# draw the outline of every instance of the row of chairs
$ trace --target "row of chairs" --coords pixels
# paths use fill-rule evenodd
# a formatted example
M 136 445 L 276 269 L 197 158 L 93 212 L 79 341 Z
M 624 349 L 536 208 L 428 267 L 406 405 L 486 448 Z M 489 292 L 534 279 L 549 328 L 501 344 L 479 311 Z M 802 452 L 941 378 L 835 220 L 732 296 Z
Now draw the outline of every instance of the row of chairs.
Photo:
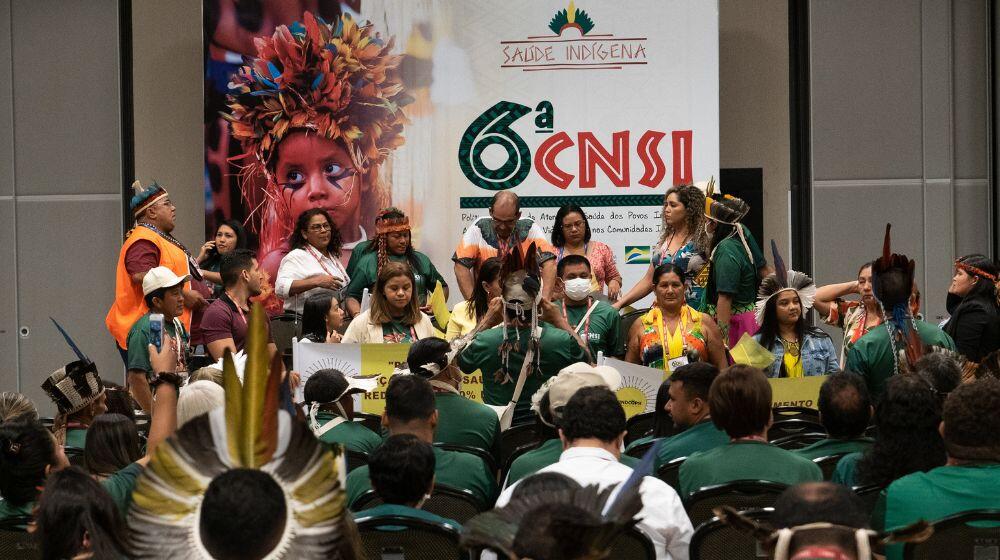
M 773 408 L 774 423 L 769 431 L 769 436 L 771 440 L 807 431 L 825 432 L 825 428 L 821 424 L 818 410 L 810 408 L 793 406 L 786 406 Z M 625 443 L 629 444 L 638 439 L 652 435 L 655 424 L 656 412 L 650 412 L 636 415 L 629 419 L 626 425 Z M 667 433 L 662 436 L 667 437 L 675 434 Z

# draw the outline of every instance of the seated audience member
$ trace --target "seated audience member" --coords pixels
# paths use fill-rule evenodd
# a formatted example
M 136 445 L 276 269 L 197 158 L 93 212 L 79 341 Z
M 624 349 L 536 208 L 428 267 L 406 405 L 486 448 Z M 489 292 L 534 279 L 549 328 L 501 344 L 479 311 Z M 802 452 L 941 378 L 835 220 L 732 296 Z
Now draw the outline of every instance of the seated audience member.
M 516 400 L 512 421 L 513 425 L 528 423 L 532 420 L 530 405 L 531 397 L 545 381 L 567 366 L 587 359 L 586 343 L 576 333 L 556 306 L 544 298 L 539 301 L 540 284 L 534 255 L 530 255 L 526 271 L 515 257 L 509 261 L 507 276 L 503 280 L 503 328 L 490 328 L 478 332 L 459 356 L 458 365 L 465 374 L 480 370 L 483 378 L 483 403 L 495 406 L 506 406 Z M 514 400 L 515 387 L 522 374 L 525 378 L 520 395 Z M 532 332 L 534 323 L 540 328 Z
M 673 420 L 670 414 L 667 410 L 667 404 L 670 399 L 669 390 L 670 382 L 669 378 L 661 382 L 658 388 L 653 411 L 654 417 L 654 424 L 652 430 L 649 434 L 634 440 L 626 446 L 626 452 L 657 439 L 667 437 L 676 434 Z
M 873 413 L 870 397 L 863 378 L 854 373 L 837 373 L 829 377 L 822 385 L 819 393 L 818 404 L 821 422 L 826 429 L 829 437 L 794 451 L 797 454 L 812 460 L 833 455 L 866 451 L 871 447 L 874 440 L 863 436 Z
M 860 373 L 865 379 L 874 402 L 878 402 L 882 395 L 887 381 L 892 375 L 913 370 L 914 364 L 909 363 L 909 356 L 922 355 L 924 346 L 936 346 L 951 350 L 956 348 L 950 336 L 937 327 L 911 316 L 911 296 L 914 284 L 914 262 L 904 255 L 890 253 L 889 225 L 887 224 L 882 256 L 873 262 L 872 269 L 874 295 L 885 312 L 885 321 L 872 329 L 856 343 L 847 354 L 845 369 Z M 912 328 L 919 337 L 906 337 Z M 913 348 L 918 338 L 921 348 Z
M 609 358 L 624 355 L 624 342 L 621 338 L 621 317 L 616 309 L 607 303 L 591 296 L 592 288 L 591 265 L 585 256 L 570 254 L 562 258 L 557 265 L 557 280 L 553 294 L 562 300 L 556 303 L 569 324 L 583 339 L 588 345 L 592 358 L 596 361 L 599 351 Z
M 217 367 L 211 366 L 205 366 L 195 371 L 189 376 L 188 383 L 193 383 L 197 381 L 209 381 L 215 383 L 221 387 L 223 384 L 223 371 Z
M 390 435 L 411 434 L 428 444 L 432 443 L 438 420 L 433 391 L 428 381 L 416 375 L 392 376 L 386 389 L 385 408 L 382 417 L 382 425 L 387 427 Z M 495 497 L 495 476 L 481 459 L 472 454 L 448 451 L 435 447 L 433 451 L 435 458 L 435 478 L 437 484 L 468 490 L 486 505 Z M 347 477 L 347 504 L 352 504 L 363 494 L 371 488 L 368 466 L 361 466 L 351 471 Z
M 189 383 L 180 389 L 177 405 L 177 417 L 178 427 L 182 426 L 192 419 L 217 408 L 224 406 L 225 398 L 225 392 L 222 386 L 211 381 L 200 380 Z
M 372 391 L 377 386 L 377 378 L 363 379 L 346 376 L 337 369 L 321 369 L 312 374 L 306 382 L 303 392 L 306 409 L 314 435 L 321 441 L 328 444 L 337 444 L 347 449 L 361 453 L 370 454 L 382 444 L 382 437 L 360 423 L 353 421 L 354 404 L 353 395 Z
M 460 531 L 462 527 L 458 522 L 421 510 L 421 506 L 432 494 L 435 476 L 435 457 L 432 446 L 411 434 L 400 434 L 389 437 L 369 458 L 368 466 L 372 487 L 382 500 L 383 504 L 354 513 L 355 518 L 382 516 L 396 516 L 409 517 L 449 526 Z
M 434 336 L 436 331 L 429 317 L 420 311 L 418 300 L 414 293 L 415 280 L 412 272 L 406 264 L 391 262 L 386 264 L 380 269 L 375 289 L 372 295 L 371 308 L 362 312 L 353 319 L 343 337 L 342 341 L 346 343 L 407 343 Z
M 915 372 L 931 386 L 932 390 L 937 396 L 942 406 L 948 394 L 962 383 L 962 367 L 956 359 L 957 354 L 950 355 L 943 352 L 931 352 L 920 358 L 915 365 Z
M 344 312 L 341 308 L 335 292 L 327 290 L 321 290 L 311 295 L 307 298 L 303 307 L 302 326 L 302 337 L 299 341 L 306 341 L 314 343 L 338 343 L 343 339 L 339 331 L 343 326 L 344 320 Z
M 1000 380 L 984 379 L 974 383 L 962 385 L 950 394 L 945 402 L 941 427 L 948 459 L 946 464 L 923 472 L 915 472 L 898 479 L 890 484 L 876 506 L 872 519 L 876 527 L 890 529 L 904 526 L 921 519 L 933 521 L 964 511 L 978 509 L 996 509 L 1000 501 L 1000 392 Z M 888 560 L 902 559 L 902 546 L 894 545 L 886 548 Z
M 499 298 L 502 294 L 500 274 L 502 265 L 502 261 L 494 256 L 485 260 L 478 271 L 474 273 L 475 282 L 471 297 L 457 304 L 452 311 L 446 330 L 446 339 L 450 341 L 468 334 L 474 330 L 479 323 L 489 320 L 488 313 L 491 309 L 491 303 L 498 312 L 501 305 Z
M 88 472 L 98 480 L 104 480 L 143 457 L 140 448 L 139 436 L 135 423 L 124 415 L 113 413 L 106 413 L 97 417 L 86 433 L 86 444 L 84 448 L 84 463 Z
M 127 386 L 132 396 L 144 411 L 151 412 L 152 396 L 150 389 L 150 383 L 158 374 L 151 368 L 148 347 L 153 341 L 150 329 L 150 314 L 163 314 L 163 336 L 168 335 L 175 340 L 178 361 L 183 363 L 188 343 L 188 334 L 179 318 L 183 310 L 183 286 L 191 276 L 178 277 L 167 267 L 157 267 L 150 270 L 143 278 L 142 284 L 144 299 L 150 310 L 136 321 L 129 331 L 127 339 Z
M 106 403 L 107 409 L 106 413 L 114 413 L 122 415 L 135 422 L 135 412 L 138 406 L 127 390 L 119 384 L 112 381 L 102 380 L 105 390 Z
M 680 367 L 671 375 L 669 385 L 669 399 L 666 406 L 675 426 L 679 433 L 663 440 L 658 450 L 654 468 L 658 469 L 663 465 L 675 459 L 689 456 L 696 452 L 709 450 L 728 444 L 730 439 L 726 433 L 713 423 L 708 396 L 712 383 L 719 372 L 713 364 L 698 362 Z
M 96 560 L 128 558 L 128 550 L 125 525 L 108 491 L 79 468 L 70 467 L 54 473 L 45 480 L 45 487 L 38 499 L 34 535 L 41 545 L 43 558 L 62 559 L 92 558 Z
M 768 443 L 767 434 L 771 421 L 772 390 L 769 382 L 761 370 L 747 366 L 737 365 L 722 371 L 713 382 L 709 392 L 708 401 L 712 422 L 727 433 L 730 438 L 729 444 L 691 455 L 680 467 L 679 479 L 682 495 L 686 497 L 701 488 L 739 480 L 760 480 L 786 484 L 823 480 L 822 471 L 812 461 Z
M 248 243 L 248 237 L 245 229 L 238 220 L 227 220 L 218 225 L 214 238 L 202 245 L 195 260 L 204 279 L 213 284 L 212 297 L 217 298 L 223 294 L 224 282 L 221 276 L 221 262 L 223 256 L 235 250 L 247 249 Z
M 434 392 L 435 404 L 439 418 L 433 442 L 470 446 L 492 452 L 499 457 L 499 442 L 500 428 L 498 415 L 489 407 L 463 396 L 461 392 L 462 374 L 455 363 L 450 362 L 450 343 L 438 338 L 427 338 L 414 343 L 409 350 L 406 362 L 410 372 L 428 380 Z
M 264 275 L 252 253 L 245 249 L 238 249 L 225 254 L 221 258 L 220 272 L 223 284 L 223 293 L 207 307 L 202 318 L 201 329 L 207 349 L 213 360 L 218 360 L 222 358 L 226 349 L 234 353 L 244 349 L 248 325 L 247 320 L 250 308 L 249 298 L 261 295 L 264 284 Z
M 838 464 L 831 480 L 848 486 L 871 485 L 885 486 L 902 476 L 918 471 L 926 471 L 944 464 L 946 459 L 944 444 L 938 429 L 941 419 L 940 402 L 928 383 L 917 375 L 902 375 L 889 378 L 881 402 L 877 405 L 874 418 L 876 433 L 874 444 L 866 453 L 852 453 L 844 457 Z
M 408 265 L 413 272 L 415 280 L 414 293 L 419 302 L 423 304 L 434 290 L 439 281 L 442 285 L 446 299 L 448 295 L 448 285 L 431 261 L 429 257 L 413 248 L 409 220 L 401 210 L 391 207 L 382 210 L 375 219 L 376 237 L 373 244 L 369 245 L 370 250 L 356 261 L 350 273 L 351 279 L 346 292 L 346 306 L 352 316 L 359 314 L 364 288 L 372 289 L 382 266 L 388 262 L 396 262 Z
M 509 487 L 523 478 L 533 474 L 546 467 L 558 462 L 565 448 L 558 431 L 564 407 L 577 391 L 586 387 L 600 386 L 617 389 L 620 384 L 620 376 L 615 371 L 613 375 L 602 376 L 594 367 L 580 363 L 566 368 L 539 389 L 532 397 L 532 409 L 536 414 L 536 424 L 535 431 L 542 443 L 536 448 L 523 454 L 513 461 L 507 475 L 505 486 Z M 638 459 L 620 453 L 618 461 L 631 467 L 638 464 Z
M 955 342 L 956 350 L 972 362 L 980 362 L 984 357 L 1000 348 L 1000 303 L 997 298 L 997 285 L 1000 278 L 1000 266 L 989 258 L 980 254 L 971 254 L 963 257 L 955 261 L 955 272 L 948 291 L 947 302 L 947 310 L 950 316 L 943 329 Z
M 37 420 L 38 416 L 35 406 L 27 397 L 20 393 L 4 391 L 0 395 L 0 424 L 19 420 L 24 421 L 32 421 Z
M 802 560 L 825 558 L 848 560 L 869 560 L 870 556 L 859 557 L 856 530 L 868 528 L 868 519 L 856 496 L 844 486 L 827 482 L 797 484 L 787 489 L 777 498 L 769 525 L 777 529 L 791 528 L 795 531 L 783 550 L 773 551 L 775 557 Z M 838 527 L 797 528 L 818 523 L 828 523 Z
M 622 483 L 630 477 L 633 469 L 619 462 L 625 431 L 625 413 L 615 395 L 605 386 L 589 386 L 577 390 L 565 405 L 559 424 L 559 433 L 565 449 L 558 462 L 541 469 L 539 473 L 554 472 L 564 474 L 583 486 L 597 484 L 601 489 Z M 640 489 L 643 507 L 636 517 L 641 519 L 637 527 L 652 539 L 658 559 L 687 559 L 693 528 L 676 492 L 665 483 L 653 477 L 644 477 Z M 506 505 L 519 483 L 504 490 L 497 502 L 497 508 Z
M 87 430 L 96 417 L 106 412 L 106 392 L 95 365 L 92 361 L 78 360 L 71 363 L 51 374 L 42 385 L 43 390 L 56 405 L 58 412 L 53 427 L 57 442 L 63 445 L 83 449 L 85 445 Z
M 286 312 L 302 313 L 304 301 L 311 295 L 321 289 L 340 291 L 346 286 L 350 279 L 340 259 L 342 246 L 342 238 L 339 229 L 326 210 L 322 208 L 312 208 L 303 212 L 297 217 L 295 228 L 288 237 L 287 244 L 291 250 L 282 259 L 275 277 L 275 294 L 284 301 L 284 308 Z M 265 265 L 269 258 L 265 256 Z

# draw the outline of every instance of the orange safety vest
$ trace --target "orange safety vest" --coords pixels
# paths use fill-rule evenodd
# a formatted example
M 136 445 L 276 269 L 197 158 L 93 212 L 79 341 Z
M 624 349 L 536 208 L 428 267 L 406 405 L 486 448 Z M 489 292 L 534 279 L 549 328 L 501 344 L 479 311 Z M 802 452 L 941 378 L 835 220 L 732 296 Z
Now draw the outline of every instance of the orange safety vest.
M 140 240 L 146 240 L 155 244 L 159 251 L 160 259 L 159 266 L 165 266 L 178 276 L 189 275 L 188 257 L 184 251 L 155 232 L 145 227 L 136 226 L 125 241 L 119 255 L 116 272 L 115 300 L 106 317 L 106 326 L 116 340 L 120 348 L 126 349 L 128 333 L 136 321 L 149 310 L 144 300 L 141 285 L 134 283 L 125 266 L 125 256 L 131 245 Z M 191 311 L 185 308 L 180 318 L 185 327 L 190 333 Z M 190 282 L 186 282 L 183 287 L 187 290 L 191 288 Z

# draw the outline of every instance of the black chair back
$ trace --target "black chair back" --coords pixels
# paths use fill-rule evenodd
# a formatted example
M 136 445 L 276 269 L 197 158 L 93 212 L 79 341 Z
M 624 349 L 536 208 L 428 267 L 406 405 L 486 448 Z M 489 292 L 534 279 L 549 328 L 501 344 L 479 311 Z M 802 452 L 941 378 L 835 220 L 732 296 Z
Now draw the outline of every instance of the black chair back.
M 655 426 L 655 411 L 651 412 L 638 414 L 629 419 L 626 424 L 626 432 L 625 441 L 626 445 L 638 439 L 652 434 Z
M 508 458 L 506 462 L 503 466 L 498 481 L 501 483 L 506 483 L 507 478 L 515 460 L 527 453 L 536 449 L 542 445 L 542 442 L 537 442 L 532 444 L 524 445 L 513 452 Z
M 0 522 L 0 559 L 36 560 L 41 558 L 41 550 L 39 545 L 32 536 L 23 528 L 33 520 L 30 516 L 20 516 L 6 519 Z
M 774 441 L 778 439 L 793 435 L 798 435 L 808 433 L 815 433 L 826 434 L 826 430 L 824 426 L 818 422 L 809 420 L 799 419 L 790 419 L 788 420 L 775 421 L 768 430 L 768 437 L 769 441 Z
M 469 454 L 477 457 L 482 460 L 496 481 L 499 471 L 494 457 L 489 451 L 476 447 L 447 443 L 434 443 L 433 445 L 444 450 Z
M 353 417 L 353 421 L 361 423 L 365 427 L 377 434 L 381 434 L 382 427 L 381 422 L 381 416 L 375 414 L 354 412 Z
M 424 503 L 420 509 L 463 524 L 476 515 L 491 507 L 484 504 L 469 490 L 435 484 L 430 497 Z M 373 490 L 369 490 L 357 498 L 351 507 L 352 511 L 362 511 L 385 503 Z
M 655 548 L 650 538 L 635 527 L 631 527 L 620 535 L 613 543 L 608 558 L 613 559 L 646 560 L 656 560 L 656 554 Z
M 935 533 L 924 543 L 907 543 L 904 548 L 904 560 L 935 560 L 940 559 L 961 560 L 1000 559 L 1000 509 L 985 509 L 959 513 L 937 521 L 933 524 Z
M 825 480 L 830 481 L 838 463 L 848 453 L 840 453 L 814 459 L 814 463 L 818 465 L 823 473 Z
M 368 454 L 344 448 L 346 467 L 348 473 L 361 466 L 368 465 Z
M 652 440 L 635 446 L 631 448 L 626 451 L 626 455 L 637 458 L 642 458 L 645 454 L 656 442 L 656 440 Z
M 690 546 L 690 560 L 754 560 L 770 557 L 755 538 L 724 523 L 718 517 L 714 517 L 698 527 L 692 538 Z M 767 508 L 746 510 L 741 513 L 746 516 L 760 522 L 769 520 L 774 511 L 771 507 Z
M 827 439 L 827 434 L 811 432 L 791 435 L 779 438 L 771 441 L 772 444 L 783 449 L 790 450 L 800 449 L 817 442 Z
M 619 340 L 625 341 L 627 346 L 628 335 L 633 323 L 649 311 L 649 308 L 645 308 L 641 309 L 636 309 L 621 316 L 620 335 Z M 625 350 L 624 346 L 621 350 Z
M 84 456 L 84 450 L 85 449 L 71 446 L 64 446 L 64 451 L 67 458 L 72 466 L 80 467 L 87 471 Z
M 284 313 L 274 317 L 270 321 L 270 334 L 280 356 L 287 349 L 292 348 L 292 339 L 298 335 L 297 331 L 299 325 L 297 317 L 294 313 Z
M 377 516 L 357 519 L 356 521 L 365 555 L 368 560 L 379 560 L 391 558 L 401 558 L 405 560 L 466 560 L 469 556 L 462 551 L 459 542 L 460 533 L 452 527 L 415 518 L 399 516 Z
M 534 424 L 514 426 L 500 434 L 500 463 L 506 465 L 515 451 L 522 447 L 530 445 L 539 444 L 543 441 L 541 436 L 536 432 Z
M 756 480 L 738 480 L 724 484 L 703 488 L 691 493 L 686 502 L 686 508 L 692 524 L 695 528 L 715 517 L 713 508 L 723 505 L 727 505 L 738 510 L 753 509 L 760 509 L 772 507 L 778 496 L 786 489 L 787 485 L 773 482 Z
M 681 458 L 676 458 L 661 466 L 657 472 L 656 476 L 675 490 L 680 492 L 679 477 L 679 469 L 687 457 L 679 457 Z
M 819 423 L 820 421 L 819 411 L 813 408 L 794 406 L 778 406 L 773 408 L 773 418 L 774 422 L 793 419 L 807 420 Z
M 885 487 L 878 485 L 866 485 L 864 486 L 857 486 L 852 488 L 853 491 L 859 498 L 864 511 L 869 518 L 873 512 L 881 492 Z

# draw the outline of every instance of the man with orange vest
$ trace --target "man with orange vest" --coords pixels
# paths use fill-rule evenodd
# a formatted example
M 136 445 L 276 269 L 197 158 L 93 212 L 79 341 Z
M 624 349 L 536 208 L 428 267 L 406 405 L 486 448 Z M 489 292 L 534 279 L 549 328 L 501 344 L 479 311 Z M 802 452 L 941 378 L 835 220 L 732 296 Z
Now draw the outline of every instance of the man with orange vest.
M 192 311 L 199 311 L 207 305 L 205 295 L 196 289 L 201 284 L 201 275 L 190 253 L 181 242 L 171 235 L 175 225 L 176 210 L 166 191 L 155 182 L 144 188 L 138 180 L 132 186 L 134 193 L 130 203 L 130 207 L 136 220 L 136 226 L 127 236 L 120 252 L 116 270 L 115 300 L 106 318 L 106 326 L 114 337 L 123 360 L 127 364 L 127 336 L 134 323 L 149 310 L 143 298 L 142 280 L 149 271 L 158 266 L 166 267 L 179 277 L 190 276 L 195 282 L 187 281 L 183 286 L 184 311 L 180 318 L 185 328 L 191 332 Z

